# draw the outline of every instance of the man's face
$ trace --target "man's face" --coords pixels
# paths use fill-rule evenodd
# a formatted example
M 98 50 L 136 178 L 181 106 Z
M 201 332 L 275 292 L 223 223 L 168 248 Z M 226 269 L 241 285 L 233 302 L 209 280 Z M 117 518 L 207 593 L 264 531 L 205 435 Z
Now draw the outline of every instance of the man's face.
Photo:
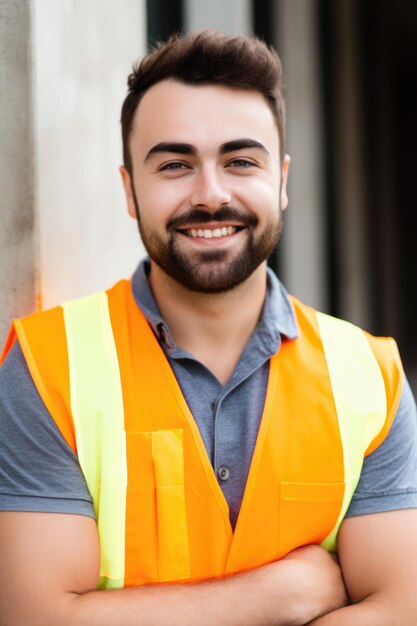
M 261 94 L 253 91 L 237 90 L 221 86 L 190 86 L 169 79 L 154 85 L 143 97 L 136 111 L 130 145 L 133 167 L 133 186 L 127 171 L 121 168 L 131 216 L 139 215 L 139 228 L 143 242 L 153 263 L 179 283 L 196 292 L 215 293 L 229 290 L 246 280 L 272 252 L 279 238 L 282 212 L 287 203 L 286 190 L 288 159 L 280 167 L 278 131 L 271 111 Z

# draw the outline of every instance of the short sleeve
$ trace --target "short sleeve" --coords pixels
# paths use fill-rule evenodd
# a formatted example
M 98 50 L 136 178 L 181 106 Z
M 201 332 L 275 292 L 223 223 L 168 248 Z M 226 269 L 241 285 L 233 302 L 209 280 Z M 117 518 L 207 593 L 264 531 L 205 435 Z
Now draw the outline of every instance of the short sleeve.
M 417 422 L 416 405 L 408 382 L 405 378 L 401 399 L 390 431 L 385 439 L 377 449 L 365 458 L 359 482 L 346 515 L 346 517 L 389 511 L 400 509 L 417 508 Z
M 0 370 L 0 510 L 51 512 L 78 514 L 94 517 L 92 502 L 87 486 L 76 456 L 66 443 L 54 421 L 45 406 L 33 382 L 20 346 L 17 342 L 11 350 Z

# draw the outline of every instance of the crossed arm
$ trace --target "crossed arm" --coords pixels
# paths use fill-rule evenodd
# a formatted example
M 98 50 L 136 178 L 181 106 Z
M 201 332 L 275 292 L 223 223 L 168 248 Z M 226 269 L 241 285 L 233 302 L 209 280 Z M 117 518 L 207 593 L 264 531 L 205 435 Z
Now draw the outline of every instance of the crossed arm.
M 317 546 L 311 546 L 294 551 L 283 560 L 249 572 L 217 581 L 185 585 L 152 586 L 112 591 L 95 591 L 99 558 L 97 532 L 94 521 L 87 517 L 61 514 L 0 512 L 0 623 L 5 626 L 18 626 L 27 623 L 37 626 L 190 626 L 196 623 L 203 626 L 269 626 L 313 624 L 319 626 L 341 626 L 353 624 L 409 626 L 417 617 L 417 510 L 405 510 L 352 518 L 343 522 L 339 542 L 340 564 L 352 605 L 346 606 L 347 600 L 340 570 L 334 559 Z

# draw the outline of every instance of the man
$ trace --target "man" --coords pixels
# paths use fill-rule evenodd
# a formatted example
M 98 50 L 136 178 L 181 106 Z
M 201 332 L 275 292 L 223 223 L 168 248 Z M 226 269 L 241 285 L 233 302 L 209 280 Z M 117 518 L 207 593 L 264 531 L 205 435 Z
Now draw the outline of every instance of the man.
M 203 33 L 169 41 L 147 56 L 129 78 L 129 92 L 122 110 L 124 162 L 121 172 L 130 215 L 136 217 L 150 260 L 141 264 L 130 282 L 122 281 L 108 291 L 14 322 L 0 376 L 0 416 L 2 432 L 0 483 L 0 615 L 2 624 L 107 625 L 217 624 L 242 626 L 289 624 L 413 624 L 416 616 L 417 543 L 416 426 L 415 407 L 392 340 L 375 339 L 348 324 L 317 313 L 288 296 L 265 262 L 280 235 L 289 163 L 284 151 L 284 109 L 279 58 L 258 40 Z M 337 549 L 340 567 L 331 553 Z

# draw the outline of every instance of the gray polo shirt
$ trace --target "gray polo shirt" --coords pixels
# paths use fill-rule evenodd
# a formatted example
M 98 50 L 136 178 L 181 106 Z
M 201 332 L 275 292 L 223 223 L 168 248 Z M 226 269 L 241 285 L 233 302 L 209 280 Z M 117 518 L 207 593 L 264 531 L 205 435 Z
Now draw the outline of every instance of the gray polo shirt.
M 177 347 L 166 324 L 160 314 L 147 280 L 148 263 L 142 261 L 132 278 L 132 290 L 137 303 L 144 313 L 172 368 L 200 431 L 221 488 L 229 505 L 231 522 L 235 525 L 242 499 L 264 405 L 270 357 L 279 350 L 282 339 L 293 340 L 299 335 L 292 307 L 284 288 L 269 269 L 267 295 L 260 321 L 229 380 L 223 386 L 209 369 L 190 354 Z M 0 371 L 0 426 L 2 434 L 0 442 L 0 510 L 17 510 L 73 513 L 94 516 L 91 499 L 76 457 L 67 445 L 45 407 L 33 383 L 20 347 L 16 344 Z M 389 435 L 380 447 L 365 459 L 361 478 L 346 516 L 417 507 L 417 421 L 415 404 L 409 387 L 406 381 L 399 407 Z

